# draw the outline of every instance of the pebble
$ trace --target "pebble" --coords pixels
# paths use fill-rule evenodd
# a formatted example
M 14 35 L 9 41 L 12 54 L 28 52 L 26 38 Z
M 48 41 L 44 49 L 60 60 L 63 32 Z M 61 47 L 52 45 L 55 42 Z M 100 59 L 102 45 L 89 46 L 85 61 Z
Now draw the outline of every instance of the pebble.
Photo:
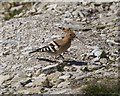
M 94 50 L 89 54 L 97 57 L 105 57 L 106 55 L 105 51 L 96 46 L 95 48 L 94 46 Z
M 59 77 L 59 79 L 68 80 L 71 76 L 73 74 L 67 73 L 66 74 Z
M 37 11 L 37 9 L 33 7 L 34 8 L 32 8 L 28 11 L 26 12 L 26 16 L 30 15 L 31 14 L 32 15 L 36 13 Z
M 55 85 L 53 86 L 55 87 L 63 80 L 59 80 L 59 78 L 62 74 L 62 73 L 57 71 L 54 73 L 50 73 L 52 74 L 47 75 L 47 77 L 51 84 Z
M 50 73 L 57 71 L 58 67 L 57 69 L 58 65 L 59 64 L 55 64 L 53 65 L 49 65 L 43 68 L 42 67 L 42 72 L 49 74 Z
M 2 7 L 6 10 L 10 9 L 11 5 L 10 3 L 6 2 L 0 6 L 4 6 Z
M 18 6 L 14 7 L 13 7 L 9 10 L 12 11 L 18 11 L 22 9 L 23 7 L 23 5 Z
M 67 92 L 71 92 L 71 89 L 69 88 L 63 88 L 59 90 L 55 90 L 51 92 L 47 92 L 46 94 L 65 94 Z
M 27 78 L 24 80 L 20 81 L 20 83 L 23 87 L 28 84 L 32 82 L 31 78 Z
M 56 9 L 57 5 L 58 4 L 53 4 L 46 6 L 49 8 L 46 10 L 51 10 Z
M 57 71 L 54 73 L 52 73 L 48 75 L 47 76 L 50 81 L 52 80 L 53 81 L 57 81 L 62 74 L 63 73 Z
M 88 68 L 89 71 L 97 70 L 101 68 L 101 66 L 99 65 L 89 65 Z
M 39 87 L 33 87 L 35 88 L 30 88 L 25 91 L 27 92 L 23 94 L 41 94 L 42 92 L 41 93 L 41 88 Z
M 109 63 L 108 62 L 107 58 L 101 58 L 100 61 L 100 63 L 105 64 Z
M 68 88 L 70 84 L 70 82 L 68 81 L 64 81 L 66 82 L 61 82 L 60 85 L 59 83 L 57 87 L 60 88 Z
M 0 86 L 6 81 L 9 79 L 10 79 L 10 75 L 0 75 Z
M 97 58 L 92 59 L 91 63 L 93 63 L 100 60 L 100 57 L 95 57 Z
M 34 78 L 33 85 L 34 86 L 40 86 L 49 87 L 49 81 L 45 74 L 43 74 L 39 75 L 39 76 Z

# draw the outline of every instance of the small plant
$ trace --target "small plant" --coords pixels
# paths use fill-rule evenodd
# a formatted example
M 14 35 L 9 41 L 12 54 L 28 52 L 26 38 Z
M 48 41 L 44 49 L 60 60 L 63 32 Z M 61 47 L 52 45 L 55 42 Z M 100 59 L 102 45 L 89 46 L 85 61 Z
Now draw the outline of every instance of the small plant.
M 16 15 L 20 13 L 21 13 L 22 10 L 17 10 L 19 11 L 15 10 L 13 11 L 9 11 L 8 14 L 5 14 L 4 20 L 8 20 L 12 18 Z
M 107 81 L 103 81 L 99 83 L 98 82 L 94 83 L 96 82 L 91 82 L 93 83 L 89 84 L 83 89 L 82 90 L 85 95 L 86 96 L 119 96 L 118 90 L 119 90 L 118 82 L 117 84 L 116 81 L 109 81 L 105 82 Z
M 23 5 L 22 9 L 16 10 L 11 11 L 10 8 L 5 10 L 6 15 L 5 13 L 4 16 L 5 14 L 4 19 L 4 20 L 8 20 L 12 18 L 16 15 L 19 15 L 20 13 L 25 11 L 25 13 L 28 9 L 29 11 L 31 7 L 34 3 L 35 2 L 23 2 L 22 4 L 18 2 L 12 2 L 11 4 L 10 2 L 11 8 L 14 7 L 21 5 Z M 14 1 L 16 0 L 12 0 Z M 2 4 L 4 5 L 4 3 Z M 3 6 L 3 7 L 4 7 L 5 6 Z

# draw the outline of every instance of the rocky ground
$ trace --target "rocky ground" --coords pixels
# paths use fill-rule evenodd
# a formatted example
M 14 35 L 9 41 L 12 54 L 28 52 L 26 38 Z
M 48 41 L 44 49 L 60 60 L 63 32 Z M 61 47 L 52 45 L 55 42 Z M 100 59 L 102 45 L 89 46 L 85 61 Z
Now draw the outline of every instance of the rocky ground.
M 119 67 L 118 63 L 120 59 L 119 54 L 119 49 L 120 41 L 118 32 L 119 30 L 118 26 L 120 12 L 119 14 L 119 2 L 103 3 L 58 3 L 48 3 L 46 2 L 42 3 L 38 2 L 36 3 L 1 3 L 0 14 L 1 19 L 0 32 L 0 90 L 0 94 L 8 94 L 12 93 L 17 94 L 21 93 L 24 94 L 43 93 L 58 94 L 82 93 L 82 88 L 86 87 L 86 82 L 93 81 L 97 82 L 102 79 L 107 78 L 111 79 L 118 80 L 118 67 Z M 67 28 L 71 28 L 74 31 L 78 38 L 73 41 L 71 46 L 68 51 L 63 54 L 64 58 L 63 62 L 57 62 L 51 57 L 46 54 L 42 53 L 38 53 L 29 55 L 28 52 L 46 44 L 55 38 L 60 37 L 64 35 L 62 31 L 58 29 L 58 26 L 62 26 Z

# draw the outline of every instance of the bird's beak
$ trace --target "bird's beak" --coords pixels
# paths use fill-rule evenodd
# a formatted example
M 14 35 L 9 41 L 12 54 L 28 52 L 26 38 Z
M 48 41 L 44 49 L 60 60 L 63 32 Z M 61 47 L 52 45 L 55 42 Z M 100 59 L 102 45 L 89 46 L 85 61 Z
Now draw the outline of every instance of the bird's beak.
M 65 30 L 65 28 L 63 27 L 57 27 L 60 28 L 58 29 Z
M 79 41 L 83 43 L 84 44 L 86 43 L 81 39 L 76 36 L 75 38 Z

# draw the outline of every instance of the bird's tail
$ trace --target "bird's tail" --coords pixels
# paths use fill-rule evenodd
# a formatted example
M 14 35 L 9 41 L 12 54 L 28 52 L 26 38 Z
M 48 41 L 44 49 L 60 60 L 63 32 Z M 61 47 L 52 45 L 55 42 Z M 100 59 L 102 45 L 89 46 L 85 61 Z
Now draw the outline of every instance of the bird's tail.
M 36 49 L 36 50 L 29 52 L 29 54 L 37 52 L 47 52 L 51 51 L 49 47 L 48 46 L 44 46 L 44 47 Z

